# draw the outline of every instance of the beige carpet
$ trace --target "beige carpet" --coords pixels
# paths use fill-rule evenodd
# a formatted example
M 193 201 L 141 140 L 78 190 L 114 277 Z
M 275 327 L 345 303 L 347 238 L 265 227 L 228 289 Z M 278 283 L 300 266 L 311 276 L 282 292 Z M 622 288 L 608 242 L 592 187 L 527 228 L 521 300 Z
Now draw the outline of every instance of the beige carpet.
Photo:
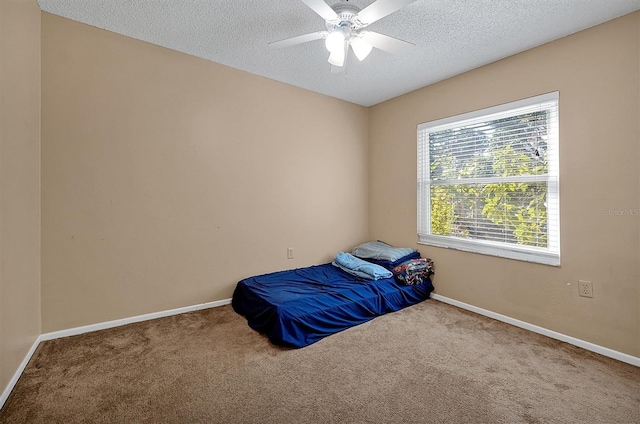
M 0 414 L 0 423 L 507 423 L 640 423 L 640 369 L 611 359 L 432 300 L 398 311 L 297 350 L 278 348 L 247 326 L 246 321 L 227 306 L 41 343 Z

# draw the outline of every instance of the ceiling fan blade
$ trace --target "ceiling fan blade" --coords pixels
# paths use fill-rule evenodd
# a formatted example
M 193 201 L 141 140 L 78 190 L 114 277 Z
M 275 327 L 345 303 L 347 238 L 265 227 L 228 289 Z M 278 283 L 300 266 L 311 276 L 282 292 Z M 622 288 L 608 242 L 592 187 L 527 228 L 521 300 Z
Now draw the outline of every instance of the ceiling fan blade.
M 324 38 L 328 35 L 328 31 L 320 31 L 286 39 L 274 42 L 268 43 L 269 46 L 273 48 L 284 48 Z
M 361 11 L 356 15 L 356 19 L 360 21 L 364 25 L 368 25 L 416 1 L 417 0 L 378 0 L 373 3 Z
M 411 52 L 411 51 L 415 46 L 415 44 L 382 34 L 374 32 L 367 31 L 362 33 L 362 38 L 376 48 L 398 55 L 405 55 Z
M 335 11 L 323 0 L 300 0 L 304 3 L 315 12 L 322 17 L 326 21 L 334 21 L 339 20 L 339 17 Z

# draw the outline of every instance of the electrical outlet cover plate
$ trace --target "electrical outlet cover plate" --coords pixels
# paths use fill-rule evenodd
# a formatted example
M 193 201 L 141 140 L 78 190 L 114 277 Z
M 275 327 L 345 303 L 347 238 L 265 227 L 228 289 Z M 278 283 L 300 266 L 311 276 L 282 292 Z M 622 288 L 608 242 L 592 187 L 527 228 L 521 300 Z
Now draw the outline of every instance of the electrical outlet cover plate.
M 588 281 L 580 280 L 578 282 L 579 294 L 580 296 L 585 297 L 593 298 L 593 289 L 592 282 Z

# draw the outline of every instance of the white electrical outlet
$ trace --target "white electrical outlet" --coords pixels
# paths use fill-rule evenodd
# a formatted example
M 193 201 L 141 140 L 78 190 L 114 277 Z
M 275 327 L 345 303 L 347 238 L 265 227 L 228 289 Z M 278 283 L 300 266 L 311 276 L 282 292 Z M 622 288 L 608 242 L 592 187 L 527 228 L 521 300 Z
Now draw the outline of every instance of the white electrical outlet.
M 588 281 L 580 280 L 578 282 L 579 294 L 580 296 L 585 297 L 593 298 L 593 287 L 592 282 Z
M 289 259 L 293 259 L 294 255 L 294 249 L 292 248 L 287 248 L 287 258 Z

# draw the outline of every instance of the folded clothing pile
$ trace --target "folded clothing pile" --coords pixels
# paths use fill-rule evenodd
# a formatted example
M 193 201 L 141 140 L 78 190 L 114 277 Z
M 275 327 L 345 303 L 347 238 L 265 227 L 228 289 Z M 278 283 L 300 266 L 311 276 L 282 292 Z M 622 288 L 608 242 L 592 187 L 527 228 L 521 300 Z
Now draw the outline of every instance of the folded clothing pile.
M 392 272 L 397 281 L 409 285 L 422 284 L 427 281 L 428 277 L 434 273 L 433 268 L 433 261 L 428 258 L 422 258 L 418 259 L 411 259 L 398 266 L 393 268 Z
M 399 283 L 410 285 L 421 284 L 428 281 L 430 275 L 434 274 L 433 265 L 433 261 L 428 258 L 421 258 L 420 254 L 417 250 L 410 248 L 403 248 L 395 247 L 381 241 L 363 243 L 352 250 L 352 255 L 356 257 L 383 267 L 391 272 L 395 278 Z

